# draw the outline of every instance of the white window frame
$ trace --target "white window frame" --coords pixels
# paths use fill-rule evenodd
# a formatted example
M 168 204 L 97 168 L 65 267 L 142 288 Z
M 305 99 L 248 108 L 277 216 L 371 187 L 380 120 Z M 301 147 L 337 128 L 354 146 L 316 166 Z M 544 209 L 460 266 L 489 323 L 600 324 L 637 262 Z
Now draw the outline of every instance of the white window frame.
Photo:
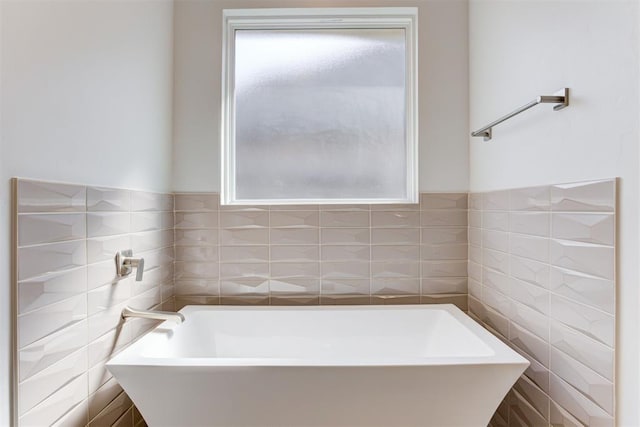
M 418 12 L 416 7 L 375 7 L 373 8 L 303 8 L 227 9 L 223 10 L 222 61 L 221 156 L 221 204 L 225 205 L 350 204 L 375 204 L 418 203 L 418 48 L 417 44 L 418 32 L 417 26 Z M 407 151 L 406 166 L 406 197 L 395 199 L 357 199 L 349 198 L 327 199 L 237 199 L 235 192 L 235 144 L 234 65 L 235 31 L 247 29 L 346 29 L 405 29 L 406 62 L 405 66 L 406 76 L 405 134 Z

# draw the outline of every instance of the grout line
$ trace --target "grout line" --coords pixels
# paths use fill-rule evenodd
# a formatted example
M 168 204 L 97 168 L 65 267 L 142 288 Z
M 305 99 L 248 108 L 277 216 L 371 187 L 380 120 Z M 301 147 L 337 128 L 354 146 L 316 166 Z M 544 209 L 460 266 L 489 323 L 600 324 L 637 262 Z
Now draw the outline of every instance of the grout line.
M 267 212 L 267 216 L 268 238 L 267 245 L 268 257 L 269 261 L 267 265 L 267 271 L 268 269 L 267 278 L 267 287 L 268 305 L 272 305 L 272 294 L 271 290 L 272 276 L 271 266 L 272 268 L 271 239 L 272 228 L 271 223 L 271 207 L 269 206 Z
M 369 236 L 369 261 L 368 265 L 369 273 L 369 303 L 371 304 L 373 301 L 373 272 L 372 243 L 373 231 L 372 214 L 371 205 L 367 205 L 368 206 Z

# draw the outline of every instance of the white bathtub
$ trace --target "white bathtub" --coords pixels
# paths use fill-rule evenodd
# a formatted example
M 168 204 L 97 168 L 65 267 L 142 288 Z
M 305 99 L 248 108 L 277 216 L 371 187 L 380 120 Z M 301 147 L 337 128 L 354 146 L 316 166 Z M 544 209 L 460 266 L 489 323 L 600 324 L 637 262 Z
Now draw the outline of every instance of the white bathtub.
M 187 306 L 180 311 L 187 318 L 183 324 L 164 323 L 113 358 L 107 366 L 131 398 L 151 427 L 224 426 L 446 426 L 485 427 L 501 400 L 529 363 L 452 305 L 415 305 L 407 306 L 231 307 L 227 306 Z

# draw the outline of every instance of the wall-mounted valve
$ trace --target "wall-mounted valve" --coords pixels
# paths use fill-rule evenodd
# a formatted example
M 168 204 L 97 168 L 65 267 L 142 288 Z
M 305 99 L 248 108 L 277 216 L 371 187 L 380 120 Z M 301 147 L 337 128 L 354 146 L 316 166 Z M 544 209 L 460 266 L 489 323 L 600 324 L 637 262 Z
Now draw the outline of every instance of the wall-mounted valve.
M 136 270 L 136 281 L 141 281 L 143 276 L 144 268 L 144 258 L 133 258 L 132 255 L 133 255 L 132 250 L 124 250 L 116 253 L 115 259 L 117 274 L 121 277 L 127 276 L 132 273 L 134 267 Z

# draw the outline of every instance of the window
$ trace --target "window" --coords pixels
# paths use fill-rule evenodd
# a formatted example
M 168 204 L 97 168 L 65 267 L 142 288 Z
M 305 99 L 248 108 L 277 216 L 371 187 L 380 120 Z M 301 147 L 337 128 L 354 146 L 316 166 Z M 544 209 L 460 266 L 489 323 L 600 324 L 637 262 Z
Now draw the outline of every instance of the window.
M 222 204 L 381 203 L 417 203 L 417 51 L 416 32 L 417 10 L 413 8 L 377 8 L 311 9 L 253 9 L 224 11 L 224 42 L 222 160 Z

